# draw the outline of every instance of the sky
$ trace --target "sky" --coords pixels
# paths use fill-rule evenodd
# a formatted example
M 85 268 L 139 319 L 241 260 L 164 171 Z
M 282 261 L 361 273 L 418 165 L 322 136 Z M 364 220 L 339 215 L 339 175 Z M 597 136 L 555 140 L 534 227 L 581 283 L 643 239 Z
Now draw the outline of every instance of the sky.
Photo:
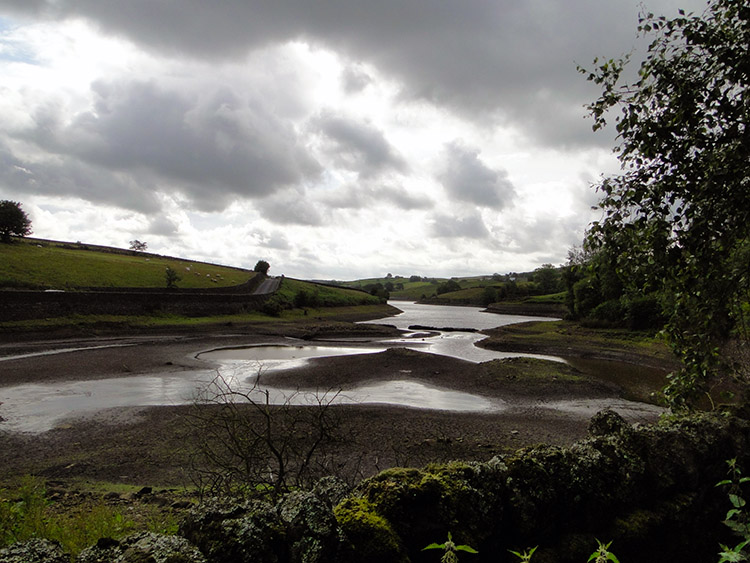
M 262 258 L 271 264 L 271 274 L 301 278 L 350 280 L 387 275 L 460 276 L 530 271 L 546 263 L 565 264 L 569 249 L 581 244 L 587 224 L 599 218 L 595 185 L 603 175 L 618 173 L 613 126 L 594 134 L 585 107 L 601 93 L 575 67 L 593 68 L 593 59 L 643 54 L 644 39 L 637 36 L 638 14 L 644 10 L 674 18 L 680 8 L 701 14 L 706 0 L 580 0 L 135 0 L 0 0 L 0 198 L 21 202 L 32 221 L 33 237 L 125 247 L 133 240 L 146 241 L 150 252 L 249 268 Z

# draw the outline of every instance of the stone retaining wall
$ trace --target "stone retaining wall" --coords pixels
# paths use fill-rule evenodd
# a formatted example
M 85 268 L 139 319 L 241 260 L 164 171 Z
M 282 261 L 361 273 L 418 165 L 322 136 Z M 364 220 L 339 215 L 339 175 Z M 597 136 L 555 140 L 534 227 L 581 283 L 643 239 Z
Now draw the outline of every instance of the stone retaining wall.
M 101 288 L 72 292 L 24 291 L 0 291 L 0 322 L 49 318 L 78 314 L 83 315 L 148 315 L 156 313 L 170 313 L 191 316 L 207 316 L 225 314 L 235 314 L 259 309 L 270 295 L 255 295 L 251 293 L 266 276 L 256 275 L 248 283 L 228 288 L 210 288 L 194 290 L 171 290 L 148 288 L 143 289 L 131 288 L 108 290 Z

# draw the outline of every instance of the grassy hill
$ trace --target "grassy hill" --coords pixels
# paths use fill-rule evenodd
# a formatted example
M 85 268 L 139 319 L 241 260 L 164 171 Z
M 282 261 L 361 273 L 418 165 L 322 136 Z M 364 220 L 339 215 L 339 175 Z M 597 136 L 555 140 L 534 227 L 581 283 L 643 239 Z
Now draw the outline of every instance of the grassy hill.
M 243 284 L 257 274 L 248 270 L 153 254 L 100 246 L 35 239 L 21 239 L 11 244 L 0 244 L 0 290 L 45 289 L 65 290 L 72 297 L 76 290 L 84 288 L 166 288 L 166 268 L 172 268 L 181 278 L 177 285 L 179 289 L 216 288 Z M 360 290 L 326 286 L 304 281 L 285 278 L 277 292 L 261 304 L 259 308 L 232 313 L 222 312 L 195 315 L 177 310 L 164 311 L 158 306 L 152 311 L 119 312 L 115 301 L 114 312 L 92 314 L 79 311 L 74 314 L 59 314 L 57 310 L 43 310 L 40 317 L 0 322 L 0 330 L 31 330 L 74 326 L 80 328 L 91 326 L 101 327 L 190 326 L 232 322 L 263 322 L 272 317 L 279 320 L 293 320 L 309 317 L 351 317 L 374 318 L 387 315 L 390 311 L 378 298 Z
M 237 285 L 247 282 L 256 273 L 245 269 L 214 265 L 188 260 L 120 249 L 75 243 L 69 243 L 37 239 L 17 239 L 13 244 L 0 244 L 0 289 L 63 289 L 68 290 L 85 287 L 127 287 L 162 288 L 166 286 L 165 269 L 170 266 L 181 278 L 177 287 L 188 289 L 192 288 L 223 287 Z

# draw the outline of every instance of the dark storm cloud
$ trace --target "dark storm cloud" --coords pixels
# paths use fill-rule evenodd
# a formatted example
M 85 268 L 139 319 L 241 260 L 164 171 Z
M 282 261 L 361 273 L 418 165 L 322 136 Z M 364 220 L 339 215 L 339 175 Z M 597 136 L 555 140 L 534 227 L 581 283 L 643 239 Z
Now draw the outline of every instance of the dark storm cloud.
M 175 2 L 93 0 L 15 0 L 9 4 L 19 11 L 54 18 L 83 17 L 148 47 L 174 55 L 183 54 L 203 58 L 238 56 L 269 43 L 302 40 L 342 52 L 349 58 L 370 62 L 404 84 L 404 95 L 434 101 L 471 115 L 497 118 L 519 125 L 538 140 L 570 146 L 580 143 L 610 142 L 591 134 L 581 105 L 592 100 L 599 92 L 574 71 L 576 63 L 586 65 L 597 55 L 611 57 L 629 51 L 635 40 L 638 6 L 636 2 L 604 2 L 600 0 L 540 1 L 530 2 L 469 0 L 465 2 L 432 2 L 428 0 L 322 0 L 315 3 L 256 0 L 252 2 L 186 0 Z M 650 11 L 675 15 L 678 3 L 682 8 L 703 10 L 704 0 L 653 0 L 647 4 Z M 574 118 L 576 108 L 580 108 L 580 120 Z
M 0 185 L 13 192 L 20 194 L 33 194 L 64 197 L 77 197 L 95 203 L 114 205 L 127 209 L 144 213 L 153 213 L 159 211 L 161 205 L 154 193 L 154 186 L 148 180 L 137 175 L 124 175 L 74 160 L 49 159 L 44 161 L 34 160 L 27 161 L 17 156 L 7 147 L 0 144 Z
M 319 171 L 318 165 L 302 148 L 291 126 L 267 112 L 261 103 L 237 94 L 228 89 L 216 89 L 208 95 L 192 96 L 140 82 L 98 82 L 92 86 L 95 96 L 94 106 L 65 123 L 54 108 L 41 109 L 35 116 L 36 127 L 24 133 L 25 139 L 62 158 L 57 168 L 63 180 L 80 167 L 87 167 L 149 178 L 162 189 L 179 185 L 179 190 L 202 210 L 221 210 L 233 197 L 252 198 L 266 196 L 281 187 L 299 184 L 304 178 L 315 177 Z
M 505 171 L 492 169 L 485 165 L 479 158 L 479 151 L 465 146 L 457 142 L 452 142 L 446 148 L 443 169 L 438 175 L 438 179 L 444 187 L 452 199 L 482 207 L 491 208 L 498 211 L 508 206 L 515 196 L 515 190 Z
M 489 237 L 490 233 L 479 213 L 475 213 L 461 217 L 440 214 L 436 214 L 433 218 L 430 228 L 432 236 L 440 238 L 457 238 L 484 239 Z
M 362 178 L 369 178 L 388 171 L 403 172 L 407 171 L 407 165 L 405 161 L 389 143 L 382 132 L 371 125 L 328 113 L 324 113 L 311 122 L 312 127 L 324 135 L 327 141 L 324 150 L 336 164 L 349 170 L 357 172 Z

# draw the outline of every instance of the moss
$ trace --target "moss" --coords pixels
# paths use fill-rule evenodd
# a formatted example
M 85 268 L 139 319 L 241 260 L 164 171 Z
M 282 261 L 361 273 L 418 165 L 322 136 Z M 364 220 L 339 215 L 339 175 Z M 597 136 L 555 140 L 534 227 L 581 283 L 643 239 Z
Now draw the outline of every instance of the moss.
M 533 383 L 562 382 L 569 383 L 586 381 L 578 370 L 565 363 L 522 357 L 492 360 L 481 364 L 482 369 L 489 379 L 497 381 L 522 381 L 526 383 Z
M 334 510 L 334 514 L 346 535 L 353 545 L 358 560 L 364 563 L 385 561 L 402 562 L 408 561 L 398 537 L 386 519 L 379 515 L 372 504 L 364 498 L 352 497 L 344 500 Z
M 453 462 L 448 464 L 430 465 L 421 470 L 400 468 L 388 470 L 364 482 L 359 489 L 359 494 L 374 506 L 379 514 L 387 520 L 396 534 L 401 537 L 409 557 L 418 561 L 419 553 L 424 546 L 446 536 L 450 531 L 458 543 L 476 546 L 490 535 L 497 532 L 501 524 L 502 508 L 497 499 L 495 483 L 501 487 L 503 479 L 497 479 L 501 466 L 492 469 L 486 464 Z
M 614 536 L 620 539 L 622 538 L 626 539 L 641 538 L 646 536 L 655 527 L 661 523 L 662 518 L 652 510 L 644 509 L 637 509 L 621 517 L 616 518 L 614 524 Z

